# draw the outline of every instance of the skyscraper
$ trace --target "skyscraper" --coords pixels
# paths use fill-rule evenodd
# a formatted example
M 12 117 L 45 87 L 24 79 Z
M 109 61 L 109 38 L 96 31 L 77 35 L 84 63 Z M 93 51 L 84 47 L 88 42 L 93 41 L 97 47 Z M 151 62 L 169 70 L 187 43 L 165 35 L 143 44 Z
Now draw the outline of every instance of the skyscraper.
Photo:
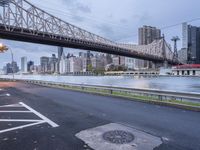
M 64 50 L 63 52 L 63 47 L 58 47 L 58 59 L 56 68 L 58 69 L 56 69 L 57 73 L 60 73 L 61 67 L 60 69 L 60 64 L 61 58 L 63 54 Z
M 42 57 L 40 58 L 41 72 L 46 73 L 49 71 L 49 57 Z
M 139 38 L 138 42 L 139 40 L 139 45 L 146 45 L 151 43 L 155 40 L 161 38 L 161 30 L 156 28 L 157 27 L 146 26 L 146 25 L 142 27 L 140 27 L 138 33 L 139 31 Z
M 162 38 L 161 37 L 161 30 L 156 28 L 157 27 L 148 26 L 144 25 L 143 27 L 139 28 L 138 32 L 139 36 L 137 37 L 139 37 L 138 41 L 139 45 L 146 45 L 151 44 L 154 40 Z M 139 69 L 150 68 L 152 68 L 153 64 L 153 63 L 148 61 L 142 60 L 137 59 L 135 62 L 137 64 L 136 67 L 137 65 Z
M 61 57 L 63 53 L 63 47 L 58 47 L 58 58 L 59 62 L 61 59 Z
M 34 62 L 32 61 L 28 61 L 27 66 L 28 73 L 29 72 L 31 72 L 31 68 L 34 66 Z
M 18 68 L 17 62 L 13 61 L 12 61 L 11 65 L 12 67 L 12 71 L 13 73 L 17 73 L 19 70 L 19 66 Z
M 182 32 L 183 37 L 182 38 L 182 42 L 183 40 L 182 47 L 183 45 L 182 51 L 185 50 L 184 52 L 187 54 L 185 54 L 187 57 L 187 63 L 189 63 L 200 64 L 200 27 L 193 26 L 189 25 L 186 24 L 188 23 L 183 23 L 182 28 L 183 31 Z
M 27 57 L 21 57 L 21 72 L 26 73 L 27 73 Z

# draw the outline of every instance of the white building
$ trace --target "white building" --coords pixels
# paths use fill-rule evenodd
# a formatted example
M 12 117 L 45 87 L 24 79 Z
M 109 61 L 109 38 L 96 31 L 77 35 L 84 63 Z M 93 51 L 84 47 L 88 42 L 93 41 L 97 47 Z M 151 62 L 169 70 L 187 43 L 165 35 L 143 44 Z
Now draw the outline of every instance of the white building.
M 63 74 L 71 72 L 70 71 L 70 63 L 69 59 L 66 58 L 64 54 L 63 52 L 60 60 L 59 69 L 60 74 Z
M 113 62 L 114 65 L 117 66 L 124 66 L 125 64 L 125 57 L 123 56 L 116 56 L 112 58 Z
M 125 66 L 128 70 L 132 70 L 136 69 L 136 65 L 135 67 L 136 63 L 136 59 L 127 57 L 125 59 Z
M 70 58 L 69 59 L 70 71 L 71 73 L 82 72 L 82 59 L 78 57 L 72 57 Z
M 91 58 L 91 60 L 92 66 L 93 68 L 98 70 L 99 69 L 104 69 L 105 61 L 103 60 L 106 60 L 102 57 L 95 57 Z
M 172 70 L 173 75 L 180 76 L 200 76 L 200 64 L 186 64 L 188 65 L 184 65 L 173 67 Z

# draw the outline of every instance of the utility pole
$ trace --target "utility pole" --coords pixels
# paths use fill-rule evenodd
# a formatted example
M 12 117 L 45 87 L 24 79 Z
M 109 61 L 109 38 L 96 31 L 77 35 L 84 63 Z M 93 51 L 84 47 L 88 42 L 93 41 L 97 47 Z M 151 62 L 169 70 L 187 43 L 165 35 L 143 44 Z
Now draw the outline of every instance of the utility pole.
M 171 39 L 174 43 L 174 48 L 173 61 L 177 62 L 178 60 L 178 54 L 177 45 L 177 41 L 178 41 L 181 39 L 177 36 L 175 36 Z

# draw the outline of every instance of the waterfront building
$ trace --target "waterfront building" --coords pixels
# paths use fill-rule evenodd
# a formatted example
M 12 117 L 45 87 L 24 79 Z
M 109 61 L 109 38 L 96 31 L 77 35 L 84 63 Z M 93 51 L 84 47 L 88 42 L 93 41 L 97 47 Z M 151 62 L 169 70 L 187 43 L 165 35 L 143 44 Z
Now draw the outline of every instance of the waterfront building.
M 138 29 L 138 44 L 141 45 L 147 45 L 152 43 L 153 41 L 161 38 L 161 30 L 156 28 L 157 27 L 148 26 L 144 25 L 144 26 Z M 153 64 L 153 63 L 149 61 L 136 59 L 135 62 L 136 63 L 138 67 L 136 68 L 142 69 L 147 68 L 145 69 L 152 68 Z
M 7 63 L 6 66 L 5 65 L 3 69 L 5 74 L 13 73 L 12 68 L 12 67 L 11 63 Z
M 27 70 L 28 72 L 32 72 L 31 69 L 32 71 L 32 66 L 34 66 L 34 62 L 32 61 L 28 61 L 27 66 Z
M 188 64 L 200 64 L 200 27 L 193 26 L 189 25 L 186 24 L 188 23 L 183 23 L 182 28 L 182 42 L 183 40 L 182 46 L 185 51 L 187 58 L 186 60 Z
M 63 53 L 61 57 L 60 64 L 59 66 L 61 67 L 59 68 L 60 70 L 59 69 L 60 74 L 65 74 L 70 72 L 70 62 L 68 58 L 64 56 L 66 55 Z
M 13 74 L 14 73 L 15 73 L 19 72 L 19 68 L 17 64 L 17 62 L 13 61 L 11 64 Z
M 135 70 L 136 68 L 135 64 L 136 66 L 136 59 L 127 57 L 125 59 L 125 67 L 129 70 Z
M 23 73 L 27 73 L 27 57 L 21 57 L 21 72 Z
M 60 69 L 60 64 L 61 58 L 64 52 L 64 51 L 63 47 L 58 47 L 58 62 L 57 60 L 56 65 L 55 69 L 56 67 L 55 72 L 60 73 L 59 71 Z
M 111 54 L 106 54 L 106 61 L 105 65 L 113 63 L 112 61 L 112 57 Z
M 55 73 L 57 69 L 57 65 L 56 67 L 58 60 L 59 59 L 57 59 L 55 54 L 52 54 L 52 57 L 49 58 L 50 71 L 51 73 Z
M 61 59 L 61 55 L 62 56 L 64 51 L 63 48 L 64 47 L 58 47 L 58 61 L 62 60 Z
M 187 64 L 188 60 L 187 61 L 188 57 L 187 48 L 182 48 L 182 49 L 178 51 L 178 60 L 182 62 L 180 63 Z
M 4 70 L 4 74 L 16 73 L 19 72 L 19 68 L 17 64 L 18 63 L 14 61 L 11 63 L 7 63 L 5 67 L 4 65 L 3 72 Z
M 125 66 L 125 57 L 123 56 L 116 56 L 112 58 L 114 60 L 112 60 L 114 65 L 117 66 Z
M 31 73 L 36 74 L 39 72 L 39 67 L 35 65 L 32 65 L 30 68 Z
M 87 72 L 87 66 L 88 66 L 87 62 L 87 58 L 81 58 L 82 64 L 82 70 L 83 72 Z
M 49 57 L 41 57 L 40 59 L 41 73 L 47 73 L 49 69 Z
M 92 68 L 96 70 L 103 70 L 105 65 L 105 63 L 103 57 L 95 57 L 91 58 L 91 60 Z
M 188 64 L 184 65 L 181 65 L 173 67 L 172 70 L 173 75 L 180 76 L 200 76 L 200 64 Z
M 73 73 L 82 72 L 82 59 L 81 59 L 78 57 L 71 57 L 69 58 L 70 72 Z
M 161 37 L 161 30 L 156 28 L 157 27 L 153 27 L 144 25 L 143 27 L 139 28 L 138 32 L 139 36 L 138 42 L 139 40 L 139 45 L 146 45 L 151 44 L 154 40 L 162 38 Z

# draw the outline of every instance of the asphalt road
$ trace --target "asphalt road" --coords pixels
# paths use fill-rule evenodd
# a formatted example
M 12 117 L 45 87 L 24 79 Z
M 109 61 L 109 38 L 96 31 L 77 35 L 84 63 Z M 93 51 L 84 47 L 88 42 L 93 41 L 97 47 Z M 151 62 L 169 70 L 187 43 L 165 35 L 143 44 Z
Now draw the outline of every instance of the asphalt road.
M 1 133 L 1 131 L 4 131 L 9 128 L 26 125 L 24 122 L 2 122 L 1 119 L 27 119 L 38 120 L 38 116 L 33 113 L 23 113 L 25 114 L 17 113 L 0 113 L 0 150 L 88 150 L 92 149 L 89 147 L 82 141 L 75 136 L 80 131 L 111 123 L 120 123 L 129 125 L 135 128 L 156 136 L 163 138 L 163 144 L 154 149 L 157 150 L 200 150 L 200 113 L 173 108 L 137 102 L 126 100 L 126 99 L 95 95 L 84 93 L 52 88 L 43 87 L 29 84 L 17 83 L 6 83 L 0 82 L 0 106 L 5 105 L 18 104 L 20 101 L 29 106 L 49 119 L 60 126 L 53 128 L 50 123 L 43 123 L 24 128 Z M 4 107 L 0 108 L 0 111 L 12 111 L 14 107 Z M 27 108 L 23 107 L 17 107 L 16 105 L 15 111 L 27 111 Z

